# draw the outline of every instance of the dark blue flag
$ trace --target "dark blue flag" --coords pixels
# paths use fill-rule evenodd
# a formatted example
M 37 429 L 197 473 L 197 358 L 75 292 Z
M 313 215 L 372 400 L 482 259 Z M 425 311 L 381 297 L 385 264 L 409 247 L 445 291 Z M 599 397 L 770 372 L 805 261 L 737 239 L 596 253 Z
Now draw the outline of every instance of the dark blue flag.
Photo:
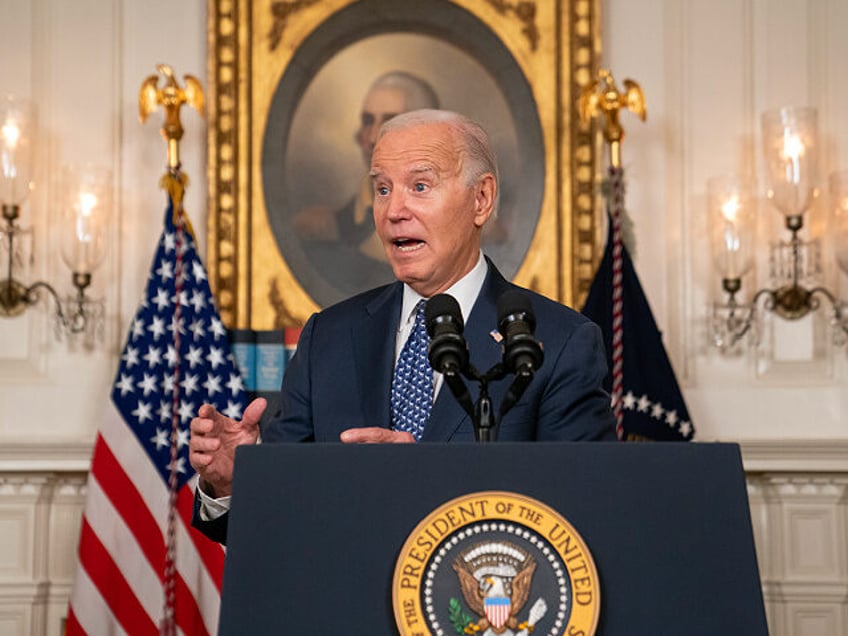
M 622 439 L 633 440 L 679 441 L 692 439 L 694 431 L 686 405 L 664 347 L 660 333 L 626 248 L 622 245 L 623 379 L 622 398 L 623 430 Z M 603 332 L 608 361 L 609 371 L 604 386 L 612 395 L 613 309 L 613 223 L 609 218 L 609 229 L 605 251 L 582 311 L 589 318 L 598 324 Z

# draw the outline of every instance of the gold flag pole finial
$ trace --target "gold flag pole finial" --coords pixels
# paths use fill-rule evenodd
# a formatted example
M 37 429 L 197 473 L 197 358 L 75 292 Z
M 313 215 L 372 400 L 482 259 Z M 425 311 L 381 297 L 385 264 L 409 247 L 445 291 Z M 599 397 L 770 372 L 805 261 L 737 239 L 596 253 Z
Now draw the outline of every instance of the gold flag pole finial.
M 170 171 L 176 171 L 179 166 L 179 143 L 184 131 L 180 119 L 180 109 L 183 104 L 189 104 L 203 116 L 204 98 L 202 87 L 198 79 L 190 75 L 184 75 L 185 87 L 181 88 L 177 83 L 173 70 L 168 64 L 158 64 L 157 71 L 166 78 L 163 88 L 158 88 L 158 75 L 150 75 L 142 83 L 139 94 L 139 116 L 142 124 L 161 104 L 165 112 L 165 122 L 160 131 L 168 146 L 168 166 Z
M 610 71 L 606 69 L 601 69 L 598 74 L 598 78 L 583 89 L 579 98 L 578 109 L 581 121 L 585 124 L 602 112 L 606 117 L 606 125 L 604 129 L 604 138 L 610 145 L 610 159 L 612 167 L 621 168 L 621 142 L 624 137 L 624 131 L 619 120 L 619 110 L 625 108 L 635 113 L 643 122 L 646 118 L 646 110 L 644 94 L 639 84 L 629 78 L 624 80 L 625 93 L 620 92 Z

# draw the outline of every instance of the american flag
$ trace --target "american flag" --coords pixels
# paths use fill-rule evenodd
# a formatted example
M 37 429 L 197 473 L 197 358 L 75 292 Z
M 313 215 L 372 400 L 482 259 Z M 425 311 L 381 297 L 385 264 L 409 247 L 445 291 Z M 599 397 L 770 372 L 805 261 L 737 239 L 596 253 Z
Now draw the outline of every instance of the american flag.
M 180 205 L 176 220 L 170 196 L 163 230 L 151 268 L 146 293 L 131 325 L 111 393 L 111 405 L 95 443 L 79 546 L 79 562 L 73 586 L 67 622 L 67 634 L 216 634 L 224 558 L 223 547 L 205 538 L 190 526 L 195 476 L 188 459 L 189 421 L 205 401 L 231 417 L 240 418 L 247 399 L 227 338 L 227 332 L 216 311 L 206 275 L 190 230 L 184 229 Z

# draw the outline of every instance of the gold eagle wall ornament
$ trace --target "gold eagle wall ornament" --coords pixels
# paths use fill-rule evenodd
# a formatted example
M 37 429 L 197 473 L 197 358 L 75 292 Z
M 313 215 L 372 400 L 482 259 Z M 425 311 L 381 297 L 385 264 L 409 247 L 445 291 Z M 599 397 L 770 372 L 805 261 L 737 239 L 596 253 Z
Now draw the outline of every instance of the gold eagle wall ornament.
M 180 119 L 180 108 L 186 103 L 204 116 L 204 95 L 200 81 L 192 75 L 184 74 L 185 86 L 180 88 L 170 65 L 158 64 L 157 71 L 166 79 L 162 88 L 158 87 L 159 75 L 150 75 L 142 83 L 139 93 L 139 116 L 142 123 L 161 105 L 165 112 L 165 122 L 160 132 L 168 144 L 168 168 L 175 171 L 179 165 L 178 143 L 184 132 Z
M 604 138 L 611 146 L 611 164 L 616 167 L 621 167 L 620 144 L 624 137 L 624 131 L 619 120 L 619 111 L 625 108 L 638 116 L 642 121 L 646 120 L 646 104 L 644 94 L 639 84 L 629 78 L 623 81 L 625 92 L 620 92 L 611 73 L 608 69 L 601 69 L 598 73 L 598 78 L 583 89 L 578 100 L 578 110 L 581 121 L 586 125 L 599 114 L 606 115 L 606 125 L 604 129 Z

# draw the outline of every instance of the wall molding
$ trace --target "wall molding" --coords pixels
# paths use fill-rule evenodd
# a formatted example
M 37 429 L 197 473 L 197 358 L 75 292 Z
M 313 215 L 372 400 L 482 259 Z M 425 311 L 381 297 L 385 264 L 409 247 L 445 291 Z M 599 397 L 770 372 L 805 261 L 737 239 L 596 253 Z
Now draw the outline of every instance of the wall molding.
M 90 467 L 93 444 L 80 442 L 62 443 L 52 442 L 47 444 L 28 443 L 20 444 L 3 444 L 0 448 L 0 473 L 19 472 L 41 472 L 74 473 L 87 472 Z
M 811 440 L 744 440 L 739 443 L 742 453 L 744 469 L 747 473 L 770 472 L 848 472 L 848 439 L 831 439 Z
M 848 473 L 848 440 L 823 439 L 819 440 L 744 440 L 739 442 L 745 471 L 749 473 L 774 472 L 828 473 L 837 472 Z M 89 471 L 93 444 L 86 442 L 56 443 L 44 443 L 3 444 L 0 448 L 0 472 L 20 472 L 37 471 L 78 473 Z

